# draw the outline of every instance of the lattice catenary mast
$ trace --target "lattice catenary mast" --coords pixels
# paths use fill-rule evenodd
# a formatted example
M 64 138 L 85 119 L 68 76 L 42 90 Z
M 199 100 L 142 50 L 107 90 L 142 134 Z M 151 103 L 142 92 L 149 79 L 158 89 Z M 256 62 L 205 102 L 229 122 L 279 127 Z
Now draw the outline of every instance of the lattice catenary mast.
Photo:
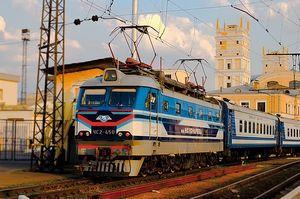
M 43 4 L 42 13 L 40 33 L 39 55 L 37 79 L 34 124 L 31 165 L 32 169 L 37 168 L 41 170 L 47 169 L 52 170 L 63 167 L 65 153 L 63 140 L 64 134 L 64 68 L 64 55 L 65 41 L 64 37 L 65 33 L 65 0 L 43 0 Z

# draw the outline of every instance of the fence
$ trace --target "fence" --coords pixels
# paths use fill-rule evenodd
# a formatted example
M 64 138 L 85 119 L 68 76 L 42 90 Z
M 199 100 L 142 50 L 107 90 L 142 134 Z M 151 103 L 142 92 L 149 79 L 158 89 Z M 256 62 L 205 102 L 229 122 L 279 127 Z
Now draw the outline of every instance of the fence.
M 30 160 L 31 156 L 30 141 L 32 139 L 33 135 L 34 121 L 30 120 L 0 120 L 0 160 Z

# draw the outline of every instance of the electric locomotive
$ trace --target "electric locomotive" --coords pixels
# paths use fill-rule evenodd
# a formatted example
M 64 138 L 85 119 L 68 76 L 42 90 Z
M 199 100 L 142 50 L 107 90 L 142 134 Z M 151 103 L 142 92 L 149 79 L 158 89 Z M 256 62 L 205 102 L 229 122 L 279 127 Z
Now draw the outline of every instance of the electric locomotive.
M 146 175 L 154 173 L 171 172 L 178 170 L 211 165 L 219 162 L 224 146 L 223 142 L 224 130 L 221 114 L 221 105 L 219 101 L 202 96 L 197 98 L 162 87 L 158 80 L 153 76 L 149 75 L 126 74 L 117 69 L 112 68 L 104 70 L 104 75 L 87 81 L 81 86 L 77 102 L 76 123 L 76 137 L 81 170 L 86 174 L 117 176 L 129 176 Z

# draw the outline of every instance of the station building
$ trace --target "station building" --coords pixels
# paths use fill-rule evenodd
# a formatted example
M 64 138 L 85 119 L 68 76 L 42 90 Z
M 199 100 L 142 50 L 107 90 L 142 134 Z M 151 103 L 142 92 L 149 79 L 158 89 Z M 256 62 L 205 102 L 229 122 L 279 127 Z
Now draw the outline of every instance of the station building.
M 10 74 L 0 73 L 0 119 L 21 120 L 28 120 L 33 119 L 33 112 L 31 108 L 25 105 L 19 105 L 18 102 L 18 88 L 19 80 L 20 80 L 19 76 Z
M 238 85 L 250 83 L 251 74 L 250 73 L 250 38 L 249 34 L 250 30 L 250 24 L 249 20 L 245 25 L 241 17 L 239 25 L 228 25 L 224 24 L 222 28 L 218 19 L 216 25 L 215 46 L 216 44 L 216 53 L 215 57 L 216 65 L 215 83 L 216 89 L 233 87 Z
M 253 109 L 274 114 L 279 114 L 284 117 L 294 119 L 300 120 L 300 72 L 293 70 L 289 70 L 289 58 L 285 55 L 267 55 L 267 53 L 275 54 L 278 53 L 286 53 L 289 51 L 285 48 L 283 48 L 279 51 L 268 51 L 262 50 L 263 73 L 257 76 L 253 76 L 250 83 L 241 84 L 228 88 L 224 87 L 207 93 L 210 95 L 228 99 L 233 103 Z

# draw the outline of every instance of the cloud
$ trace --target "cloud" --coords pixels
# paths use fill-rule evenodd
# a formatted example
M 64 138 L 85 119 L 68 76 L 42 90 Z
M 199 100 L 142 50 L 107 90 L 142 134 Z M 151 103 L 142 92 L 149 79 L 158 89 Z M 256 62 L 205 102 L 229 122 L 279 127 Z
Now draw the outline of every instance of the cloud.
M 17 31 L 13 33 L 11 33 L 7 31 L 6 30 L 6 23 L 5 19 L 1 16 L 0 17 L 0 34 L 1 32 L 4 39 L 5 40 L 16 40 L 20 39 L 20 32 L 19 29 L 17 33 Z
M 288 10 L 289 7 L 287 3 L 285 2 L 280 2 L 279 4 L 278 2 L 278 7 L 279 7 L 281 12 L 283 13 L 281 14 L 286 14 Z
M 3 17 L 1 15 L 0 18 L 0 32 L 4 32 L 6 27 L 6 23 Z
M 37 0 L 12 0 L 12 2 L 13 6 L 17 7 L 21 7 L 24 8 L 29 11 L 33 11 L 31 10 L 37 7 L 38 4 L 39 6 L 39 1 Z
M 17 40 L 21 40 L 21 31 L 19 30 L 18 30 L 13 33 L 9 33 L 11 32 L 4 31 L 3 34 L 5 40 L 12 40 L 16 41 Z
M 279 16 L 284 15 L 288 15 L 288 12 L 291 7 L 288 3 L 284 2 L 279 2 L 275 4 L 273 5 L 275 6 L 271 5 L 270 6 L 268 10 L 268 12 L 269 16 L 273 18 Z
M 67 46 L 74 49 L 81 49 L 82 47 L 78 41 L 76 40 L 70 39 L 66 39 L 66 46 Z
M 143 23 L 143 25 L 149 25 L 155 27 L 159 32 L 160 36 L 163 32 L 162 39 L 176 47 L 196 57 L 207 58 L 214 61 L 215 49 L 214 40 L 214 36 L 206 34 L 196 27 L 192 21 L 189 18 L 185 17 L 169 16 L 168 21 L 166 27 L 161 19 L 159 15 L 142 15 L 139 19 L 139 23 Z M 155 42 L 160 46 L 156 46 L 156 49 L 167 49 L 169 48 L 159 42 Z

